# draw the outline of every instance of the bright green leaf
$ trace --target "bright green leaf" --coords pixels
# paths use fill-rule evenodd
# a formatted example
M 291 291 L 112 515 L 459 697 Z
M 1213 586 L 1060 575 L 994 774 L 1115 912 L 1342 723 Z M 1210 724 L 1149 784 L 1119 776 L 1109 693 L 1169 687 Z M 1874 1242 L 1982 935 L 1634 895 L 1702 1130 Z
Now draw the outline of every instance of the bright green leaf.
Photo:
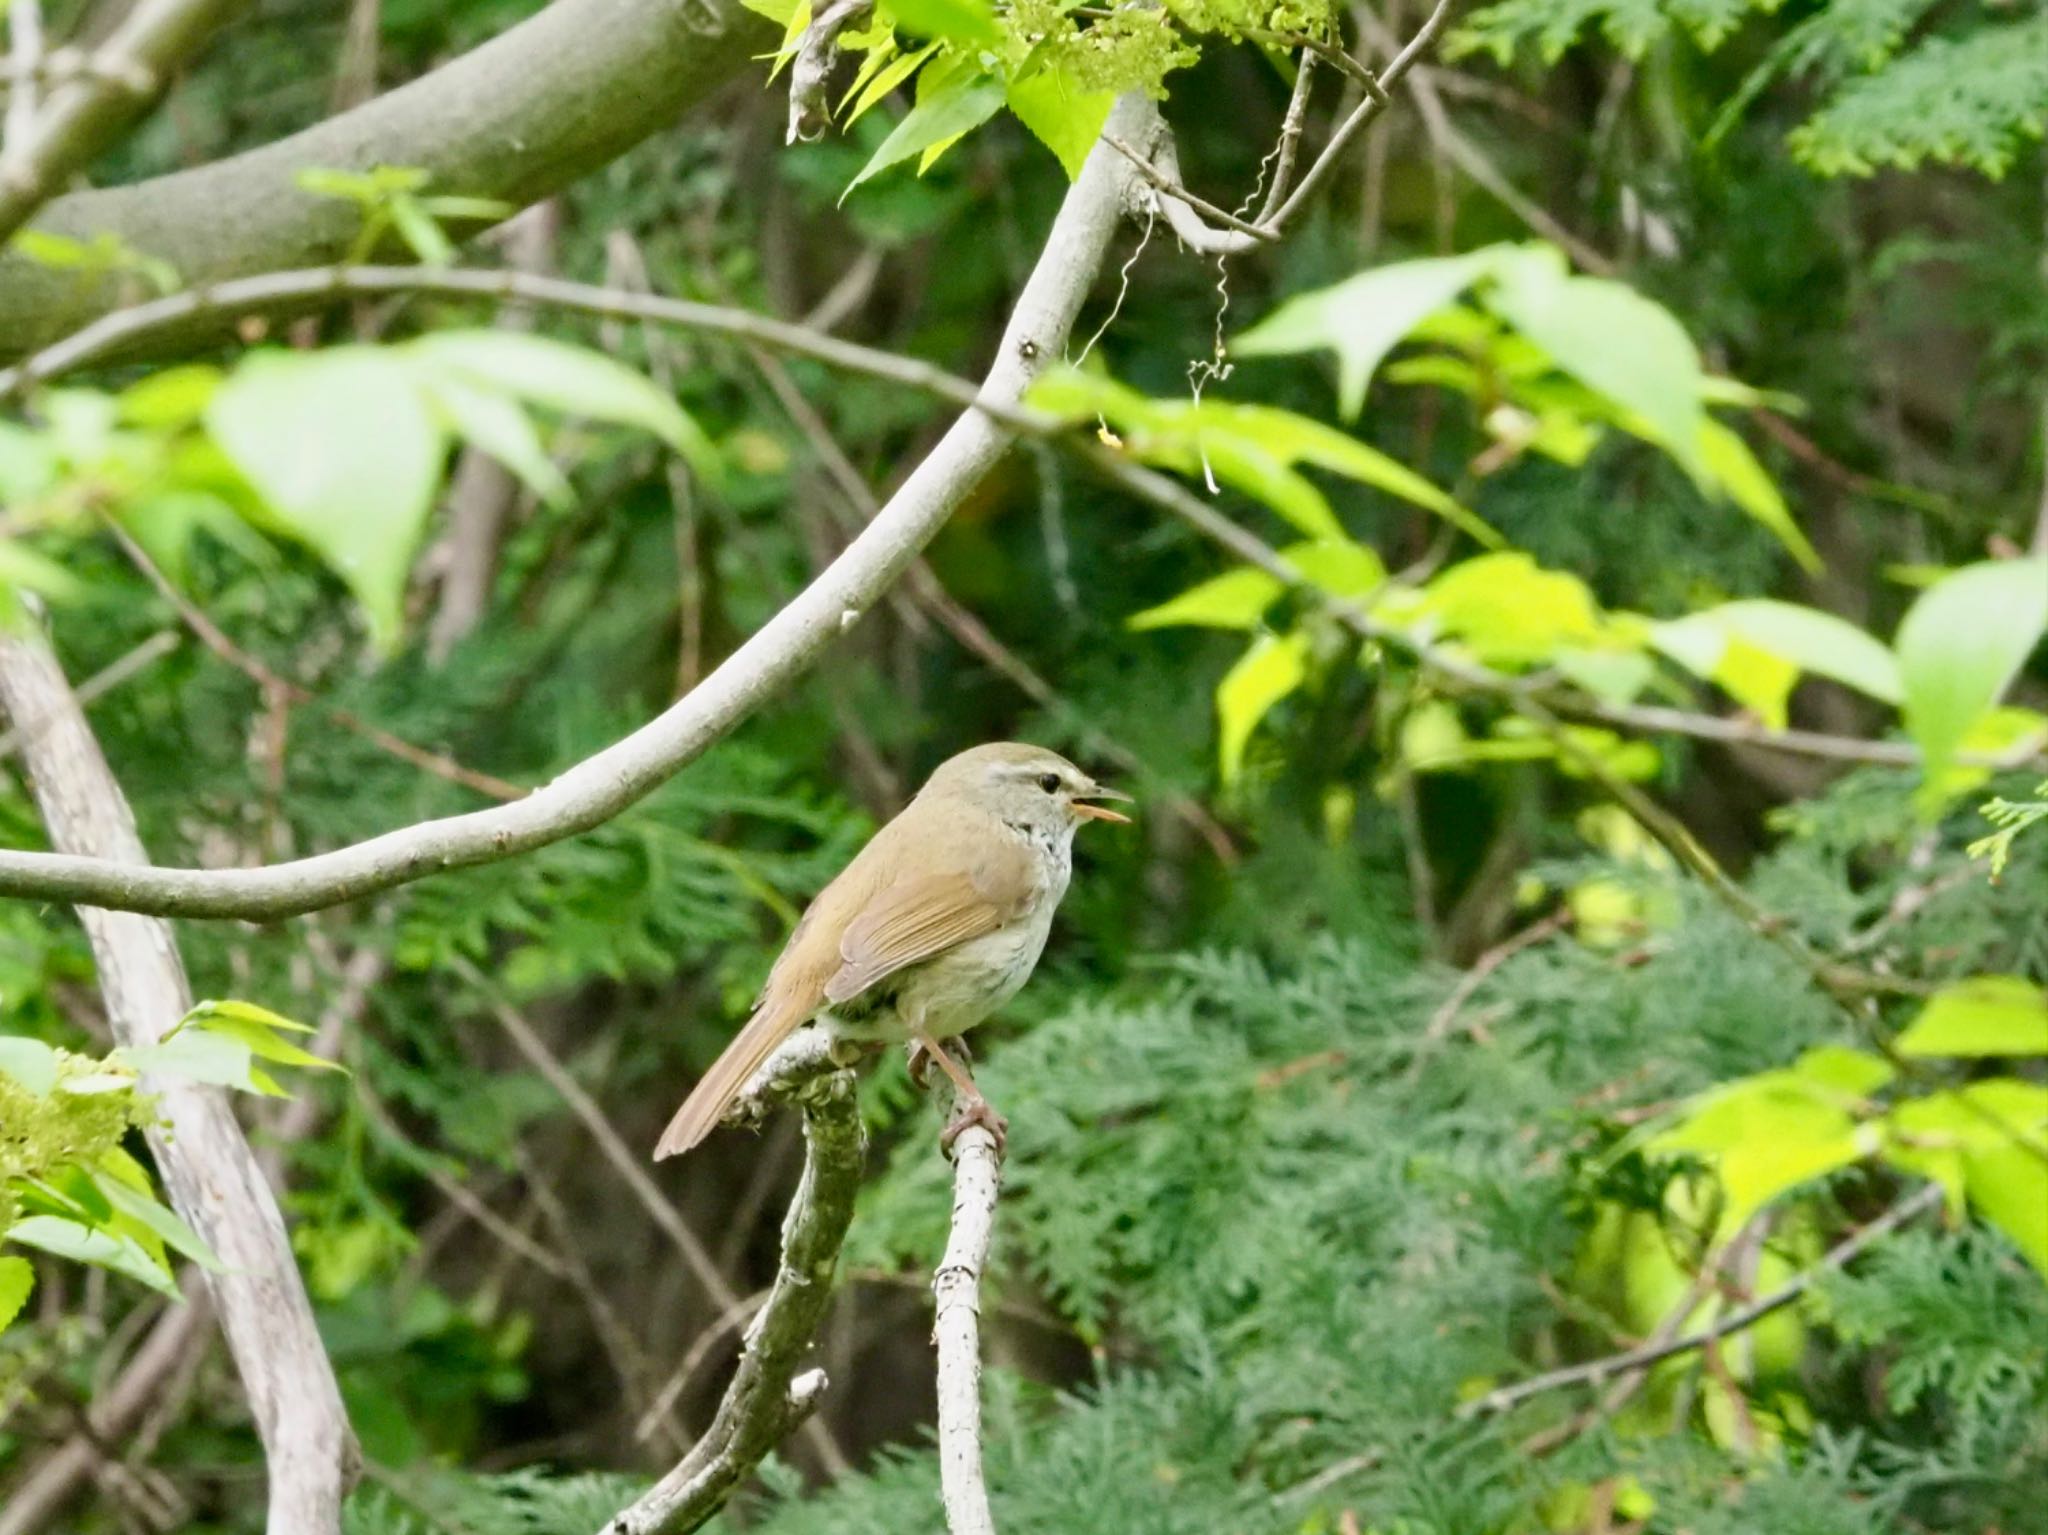
M 153 1045 L 121 1047 L 113 1057 L 138 1071 L 276 1097 L 288 1096 L 269 1076 L 254 1065 L 254 1051 L 246 1041 L 202 1030 L 186 1030 Z
M 146 1192 L 132 1188 L 123 1178 L 103 1173 L 96 1176 L 97 1187 L 113 1208 L 148 1232 L 165 1245 L 189 1258 L 203 1268 L 218 1272 L 222 1265 L 209 1246 L 173 1211 Z
M 442 472 L 445 441 L 407 367 L 391 352 L 350 345 L 317 352 L 258 351 L 245 359 L 207 405 L 206 422 L 214 439 L 260 494 L 279 522 L 322 557 L 362 603 L 377 647 L 389 651 L 398 639 L 404 588 Z
M 938 51 L 939 43 L 931 43 L 921 49 L 903 54 L 892 61 L 863 86 L 858 84 L 848 92 L 849 97 L 855 97 L 852 108 L 845 120 L 845 126 L 850 127 L 927 62 Z
M 650 431 L 682 455 L 701 477 L 718 478 L 717 452 L 695 421 L 664 391 L 642 375 L 602 353 L 541 336 L 501 329 L 435 332 L 405 345 L 407 359 L 428 364 L 430 380 L 444 373 L 456 374 L 475 389 L 507 395 L 562 413 Z
M 165 1295 L 178 1294 L 169 1272 L 132 1238 L 97 1230 L 60 1216 L 34 1215 L 16 1222 L 5 1234 L 8 1240 L 79 1262 L 95 1265 L 138 1281 Z
M 0 1036 L 0 1072 L 37 1097 L 46 1096 L 57 1083 L 59 1071 L 58 1057 L 54 1049 L 41 1041 L 18 1036 Z
M 567 503 L 570 493 L 568 482 L 546 452 L 530 417 L 516 400 L 500 392 L 476 387 L 460 374 L 444 373 L 430 375 L 425 386 L 435 405 L 443 412 L 448 426 L 460 439 L 497 461 L 539 497 L 557 506 Z
M 988 0 L 888 0 L 888 7 L 902 28 L 916 36 L 972 43 L 994 43 L 1001 38 Z
M 885 139 L 847 187 L 848 192 L 888 168 L 952 140 L 980 125 L 1004 105 L 1004 89 L 1000 80 L 965 72 L 951 77 L 918 101 Z
M 1491 262 L 1492 282 L 1484 291 L 1488 306 L 1551 356 L 1557 367 L 1626 413 L 1641 417 L 1659 444 L 1697 477 L 1702 476 L 1703 376 L 1697 349 L 1682 325 L 1665 309 L 1624 284 L 1607 279 L 1569 275 L 1561 257 L 1549 247 L 1526 247 Z
M 1058 158 L 1070 181 L 1077 178 L 1105 123 L 1114 99 L 1114 92 L 1080 90 L 1065 69 L 1048 68 L 1010 86 L 1004 99 L 1012 113 Z
M 1706 478 L 1718 487 L 1746 513 L 1777 537 L 1809 573 L 1821 570 L 1822 561 L 1794 519 L 1781 491 L 1738 433 L 1707 415 L 1700 423 L 1699 462 Z
M 1257 568 L 1245 567 L 1201 583 L 1166 602 L 1132 615 L 1126 625 L 1135 631 L 1181 626 L 1206 627 L 1247 631 L 1255 628 L 1265 609 L 1285 591 L 1284 585 L 1276 578 Z
M 1930 999 L 1896 1042 L 1899 1053 L 1911 1056 L 1958 1057 L 2048 1055 L 2048 991 L 2019 976 L 1986 974 L 1944 988 Z
M 1962 1155 L 1964 1184 L 1970 1202 L 1993 1225 L 2003 1232 L 2044 1279 L 2048 1281 L 2048 1162 L 2035 1150 L 2017 1143 L 1966 1150 Z
M 1285 636 L 1261 635 L 1223 678 L 1216 689 L 1216 705 L 1219 721 L 1219 762 L 1221 782 L 1229 786 L 1241 773 L 1245 750 L 1260 721 L 1276 705 L 1301 685 L 1307 676 L 1308 636 L 1298 632 Z
M 1886 703 L 1898 704 L 1904 695 L 1898 667 L 1892 652 L 1867 632 L 1832 614 L 1812 608 L 1765 598 L 1726 603 L 1697 615 L 1812 674 L 1824 676 Z
M 1945 578 L 1918 598 L 1901 623 L 1895 644 L 1903 682 L 1905 725 L 1923 754 L 1924 809 L 1938 808 L 1942 777 L 1971 727 L 1997 702 L 2048 626 L 2048 557 L 1972 564 Z
M 1528 554 L 1517 551 L 1479 556 L 1448 567 L 1429 584 L 1425 611 L 1434 617 L 1441 632 L 1464 640 L 1478 658 L 1489 664 L 1526 665 L 1546 661 L 1560 646 L 1596 644 L 1602 636 L 1601 615 L 1589 589 L 1576 575 L 1541 569 Z
M 33 1291 L 35 1276 L 34 1265 L 20 1256 L 0 1256 L 0 1333 L 4 1331 L 17 1317 Z
M 1329 348 L 1337 354 L 1339 407 L 1345 418 L 1355 418 L 1361 409 L 1372 376 L 1387 353 L 1426 318 L 1447 305 L 1491 267 L 1500 252 L 1495 248 L 1460 256 L 1400 262 L 1369 270 L 1331 287 L 1296 296 L 1232 342 L 1231 351 L 1244 356 L 1281 355 Z

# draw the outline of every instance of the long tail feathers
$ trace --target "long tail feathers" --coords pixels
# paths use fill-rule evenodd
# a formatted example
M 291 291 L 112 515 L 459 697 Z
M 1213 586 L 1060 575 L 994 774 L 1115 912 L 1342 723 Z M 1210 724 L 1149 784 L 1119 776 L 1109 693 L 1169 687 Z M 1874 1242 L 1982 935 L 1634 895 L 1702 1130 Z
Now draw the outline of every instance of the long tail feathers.
M 745 1084 L 798 1024 L 803 1016 L 769 1006 L 756 1013 L 695 1086 L 661 1137 L 654 1154 L 656 1161 L 693 1149 L 715 1129 Z

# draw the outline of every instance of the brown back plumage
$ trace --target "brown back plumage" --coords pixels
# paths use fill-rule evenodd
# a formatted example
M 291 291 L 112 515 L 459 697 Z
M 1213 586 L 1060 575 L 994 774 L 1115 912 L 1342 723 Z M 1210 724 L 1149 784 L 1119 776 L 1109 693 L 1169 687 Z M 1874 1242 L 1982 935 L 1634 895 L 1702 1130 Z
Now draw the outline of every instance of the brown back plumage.
M 894 973 L 1015 920 L 1032 900 L 1035 870 L 1030 852 L 987 801 L 983 779 L 960 768 L 977 760 L 1004 760 L 994 753 L 1031 754 L 1039 749 L 1004 745 L 952 758 L 898 816 L 882 828 L 807 909 L 771 972 L 749 1021 L 691 1092 L 657 1145 L 657 1160 L 690 1150 L 714 1129 L 750 1078 L 793 1031 L 826 1007 L 848 1001 Z

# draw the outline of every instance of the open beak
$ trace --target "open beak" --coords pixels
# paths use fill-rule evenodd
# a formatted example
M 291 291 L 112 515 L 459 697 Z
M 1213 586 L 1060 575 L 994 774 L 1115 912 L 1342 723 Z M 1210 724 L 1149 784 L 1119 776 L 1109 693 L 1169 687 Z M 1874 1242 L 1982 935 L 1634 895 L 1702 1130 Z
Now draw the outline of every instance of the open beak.
M 1100 805 L 1084 802 L 1084 797 L 1077 796 L 1072 809 L 1077 817 L 1129 825 L 1130 817 Z M 1124 792 L 1096 784 L 1086 792 L 1085 800 L 1105 799 L 1126 802 L 1132 802 L 1132 796 Z

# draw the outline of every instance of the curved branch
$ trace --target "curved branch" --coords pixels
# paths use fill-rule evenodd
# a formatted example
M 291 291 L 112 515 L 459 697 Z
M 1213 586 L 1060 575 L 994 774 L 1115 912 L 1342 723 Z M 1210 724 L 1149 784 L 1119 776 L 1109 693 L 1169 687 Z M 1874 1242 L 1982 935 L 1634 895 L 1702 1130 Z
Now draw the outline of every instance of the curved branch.
M 339 1529 L 341 1500 L 357 1466 L 357 1449 L 276 1202 L 222 1090 L 179 1081 L 148 1081 L 163 1123 L 149 1137 L 174 1206 L 223 1262 L 206 1280 L 264 1445 L 270 1483 L 268 1526 L 273 1535 L 317 1535 Z M 29 782 L 53 844 L 117 866 L 146 857 L 126 802 L 48 645 L 34 634 L 0 637 L 0 704 L 14 720 L 35 722 L 23 744 Z M 79 913 L 91 943 L 109 1020 L 122 1044 L 151 1045 L 193 1005 L 172 932 L 161 921 L 88 907 Z
M 700 1527 L 783 1436 L 814 1408 L 827 1384 L 821 1369 L 795 1374 L 829 1303 L 838 1256 L 851 1216 L 863 1166 L 864 1139 L 851 1072 L 835 1071 L 794 1090 L 805 1106 L 806 1159 L 802 1179 L 785 1220 L 779 1270 L 765 1302 L 748 1329 L 740 1364 L 707 1432 L 678 1465 L 642 1497 L 603 1526 L 603 1535 L 674 1535 Z
M 85 167 L 159 94 L 167 77 L 204 46 L 219 28 L 248 6 L 249 0 L 141 0 L 93 57 L 94 69 L 62 87 L 35 118 L 32 134 L 25 145 L 10 144 L 4 162 L 0 162 L 0 248 L 72 173 Z
M 109 233 L 137 252 L 168 262 L 189 285 L 341 259 L 359 231 L 359 214 L 353 204 L 301 191 L 294 177 L 308 167 L 364 171 L 381 164 L 419 166 L 438 189 L 524 206 L 560 188 L 673 121 L 745 70 L 752 55 L 773 44 L 774 31 L 735 0 L 555 0 L 547 9 L 428 75 L 286 139 L 221 161 L 125 187 L 76 193 L 48 204 L 35 227 L 82 240 Z M 124 277 L 50 270 L 15 254 L 0 256 L 0 356 L 21 355 L 75 329 L 130 297 Z M 200 319 L 182 332 L 153 334 L 152 342 L 178 345 L 219 333 Z
M 644 797 L 733 728 L 799 673 L 882 596 L 1012 442 L 1015 432 L 979 407 L 963 413 L 864 531 L 825 571 L 686 696 L 658 718 L 518 802 L 418 824 L 326 854 L 268 867 L 215 870 L 137 866 L 107 859 L 21 852 L 0 853 L 0 894 L 76 900 L 111 909 L 166 915 L 276 919 L 350 901 L 438 872 L 504 859 L 602 824 Z M 1014 311 L 978 398 L 1013 412 L 1030 380 L 1060 352 L 1115 231 L 1125 185 L 1123 161 L 1099 142 L 1066 199 Z M 1129 134 L 1132 116 L 1151 107 L 1142 97 L 1125 97 L 1113 110 L 1108 131 Z
M 982 1465 L 980 1385 L 979 1290 L 991 1243 L 1000 1179 L 1000 1163 L 993 1134 L 978 1124 L 965 1129 L 954 1142 L 955 1188 L 950 1236 L 933 1280 L 935 1307 L 933 1336 L 937 1357 L 937 1418 L 942 1497 L 950 1535 L 996 1535 Z

